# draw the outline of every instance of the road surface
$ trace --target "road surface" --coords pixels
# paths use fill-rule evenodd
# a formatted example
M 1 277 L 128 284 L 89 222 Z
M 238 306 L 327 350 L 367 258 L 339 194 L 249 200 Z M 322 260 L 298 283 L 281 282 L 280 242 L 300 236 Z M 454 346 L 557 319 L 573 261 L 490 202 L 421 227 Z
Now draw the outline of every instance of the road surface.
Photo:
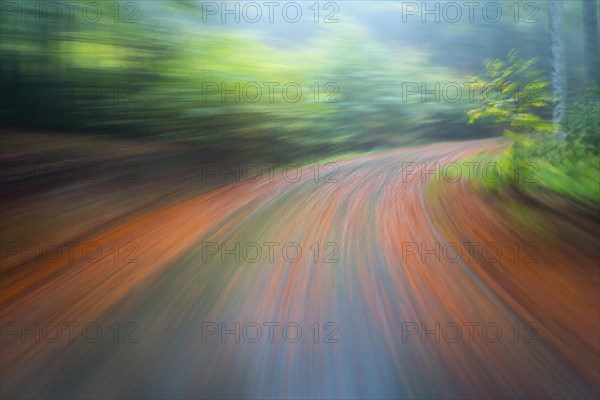
M 293 169 L 257 180 L 237 182 L 124 219 L 121 223 L 71 238 L 68 225 L 60 233 L 74 243 L 72 252 L 23 263 L 13 250 L 3 262 L 1 304 L 2 334 L 2 397 L 129 398 L 595 398 L 599 392 L 599 325 L 597 235 L 559 221 L 553 228 L 567 229 L 555 235 L 531 232 L 515 224 L 499 205 L 478 197 L 464 180 L 444 179 L 436 186 L 433 170 L 483 150 L 494 151 L 499 146 L 493 141 L 472 141 L 410 148 L 342 161 L 316 169 L 303 168 L 298 180 Z M 562 233 L 574 241 L 564 244 L 554 238 Z

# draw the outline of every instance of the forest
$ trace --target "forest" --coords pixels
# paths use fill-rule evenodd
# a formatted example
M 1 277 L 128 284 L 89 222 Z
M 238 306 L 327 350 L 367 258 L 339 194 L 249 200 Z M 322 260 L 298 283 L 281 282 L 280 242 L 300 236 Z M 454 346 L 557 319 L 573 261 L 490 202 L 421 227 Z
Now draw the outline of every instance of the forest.
M 596 399 L 600 398 L 600 4 L 598 0 L 396 1 L 295 1 L 105 0 L 83 1 L 0 0 L 0 398 L 302 399 L 547 398 Z

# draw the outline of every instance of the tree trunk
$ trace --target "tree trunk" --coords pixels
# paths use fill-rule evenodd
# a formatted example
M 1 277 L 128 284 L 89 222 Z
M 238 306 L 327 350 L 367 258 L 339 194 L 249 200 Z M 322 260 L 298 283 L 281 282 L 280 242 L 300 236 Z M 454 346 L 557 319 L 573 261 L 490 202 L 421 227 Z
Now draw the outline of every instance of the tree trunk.
M 559 138 L 564 139 L 565 137 L 562 126 L 564 120 L 566 104 L 565 60 L 565 54 L 563 28 L 563 22 L 564 12 L 562 0 L 550 0 L 549 5 L 549 13 L 552 62 L 552 83 L 555 100 L 553 111 L 553 121 L 556 126 L 556 132 Z
M 596 85 L 600 84 L 599 69 L 600 71 L 600 61 L 598 21 L 598 0 L 583 0 L 584 27 L 585 43 L 586 69 L 587 71 L 589 85 Z

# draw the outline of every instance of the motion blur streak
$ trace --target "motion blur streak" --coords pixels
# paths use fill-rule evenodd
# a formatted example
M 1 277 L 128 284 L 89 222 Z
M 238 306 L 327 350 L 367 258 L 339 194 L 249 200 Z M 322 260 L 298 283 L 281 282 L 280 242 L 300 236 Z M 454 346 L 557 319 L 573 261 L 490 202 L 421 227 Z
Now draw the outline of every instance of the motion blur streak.
M 18 324 L 81 322 L 96 322 L 104 327 L 133 320 L 139 327 L 139 343 L 127 345 L 106 340 L 96 343 L 51 344 L 14 336 L 2 342 L 2 397 L 133 398 L 359 398 L 445 397 L 450 398 L 594 398 L 599 392 L 599 320 L 597 250 L 585 243 L 594 243 L 596 233 L 569 226 L 561 244 L 542 232 L 529 232 L 505 221 L 508 216 L 471 194 L 469 185 L 442 183 L 437 196 L 426 196 L 430 187 L 419 174 L 407 174 L 402 163 L 412 162 L 443 165 L 482 150 L 495 151 L 499 144 L 485 140 L 402 149 L 339 161 L 338 184 L 315 184 L 311 173 L 294 183 L 277 178 L 275 182 L 238 182 L 164 206 L 159 206 L 79 238 L 108 249 L 114 242 L 138 244 L 138 263 L 116 262 L 108 251 L 93 265 L 78 257 L 67 262 L 19 264 L 17 259 L 3 263 L 1 320 Z M 459 262 L 402 254 L 402 243 L 421 243 L 431 250 L 437 242 L 494 242 L 508 253 L 511 245 L 533 240 L 541 247 L 539 263 L 528 263 L 505 257 L 492 266 L 476 249 L 473 259 L 463 256 Z M 273 262 L 234 262 L 231 254 L 224 263 L 219 254 L 206 258 L 202 243 L 265 243 L 301 243 L 305 253 L 297 263 L 276 256 Z M 201 341 L 205 322 L 226 322 L 229 330 L 239 323 L 294 322 L 303 328 L 303 340 L 293 343 L 282 340 L 278 330 L 273 344 L 264 337 L 256 343 L 217 335 Z M 432 330 L 436 324 L 456 323 L 463 327 L 463 339 L 453 343 L 447 340 L 434 341 L 434 334 L 405 336 L 405 327 L 412 322 Z M 463 323 L 496 323 L 504 330 L 501 340 L 494 342 L 476 334 L 472 343 Z M 337 343 L 314 343 L 310 325 L 331 321 L 338 325 Z M 337 263 L 315 262 L 306 244 L 338 244 Z M 513 341 L 509 325 L 535 323 L 539 342 Z

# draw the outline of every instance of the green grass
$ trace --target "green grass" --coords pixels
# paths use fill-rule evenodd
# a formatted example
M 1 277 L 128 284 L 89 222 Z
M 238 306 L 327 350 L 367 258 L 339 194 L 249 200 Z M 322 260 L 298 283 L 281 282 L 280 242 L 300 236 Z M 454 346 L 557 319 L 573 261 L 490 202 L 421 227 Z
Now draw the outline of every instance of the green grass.
M 581 155 L 578 159 L 574 157 L 564 157 L 562 161 L 550 160 L 544 157 L 532 157 L 520 162 L 514 162 L 509 149 L 502 154 L 479 153 L 464 159 L 459 164 L 465 171 L 471 163 L 479 163 L 474 167 L 475 172 L 470 180 L 475 189 L 479 193 L 489 192 L 497 194 L 505 193 L 511 190 L 516 190 L 531 198 L 552 203 L 558 202 L 562 203 L 566 202 L 596 212 L 600 211 L 600 157 L 591 154 Z

